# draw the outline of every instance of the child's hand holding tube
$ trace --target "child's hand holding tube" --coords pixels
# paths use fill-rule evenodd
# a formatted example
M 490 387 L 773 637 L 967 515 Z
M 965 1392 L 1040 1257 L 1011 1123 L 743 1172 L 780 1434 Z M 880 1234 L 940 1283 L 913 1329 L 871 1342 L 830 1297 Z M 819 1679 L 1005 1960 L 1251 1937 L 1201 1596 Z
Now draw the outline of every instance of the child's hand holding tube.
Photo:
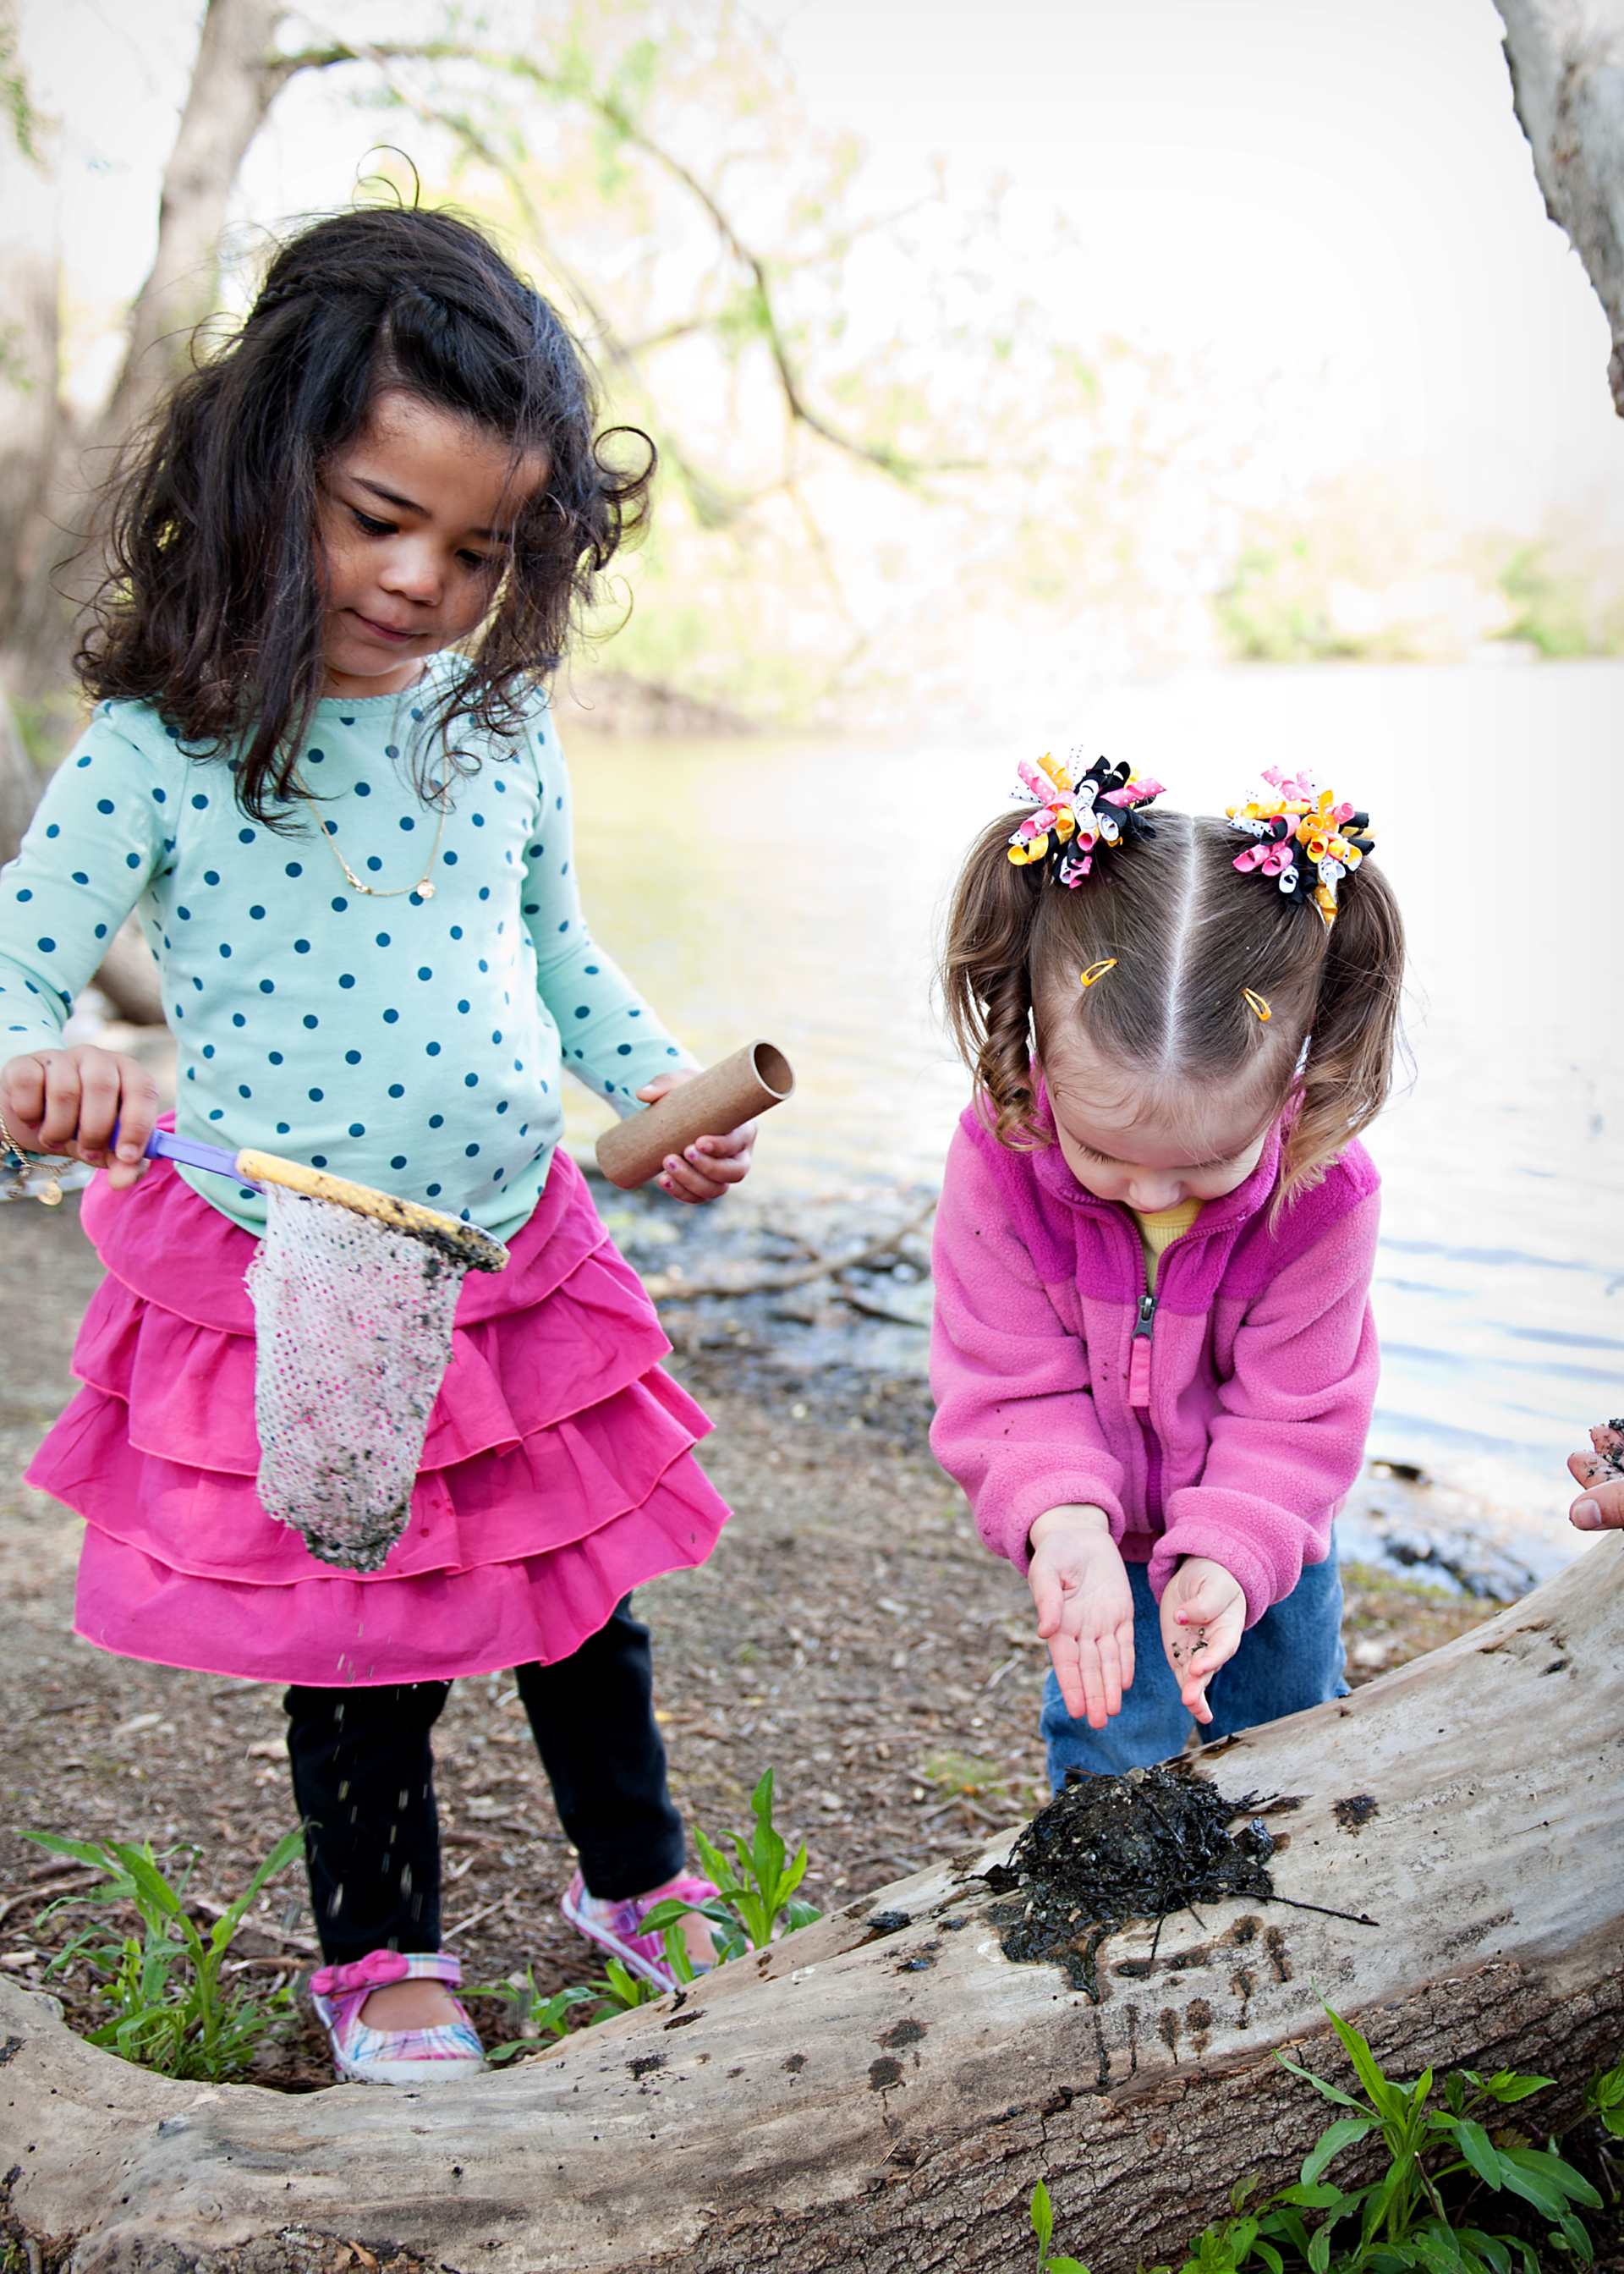
M 117 1190 L 132 1186 L 146 1173 L 144 1149 L 161 1108 L 157 1090 L 149 1072 L 136 1059 L 88 1044 L 68 1049 L 39 1050 L 11 1059 L 0 1072 L 0 1114 L 14 1142 L 31 1152 L 74 1157 L 108 1171 L 109 1184 Z M 111 1149 L 115 1128 L 119 1132 L 116 1154 Z
M 702 1135 L 690 1142 L 681 1154 L 668 1155 L 655 1182 L 669 1195 L 691 1203 L 712 1201 L 744 1178 L 750 1168 L 757 1124 L 752 1118 L 727 1133 Z M 639 1100 L 651 1105 L 695 1076 L 693 1070 L 684 1069 L 662 1075 L 636 1092 Z
M 1132 1685 L 1134 1671 L 1134 1605 L 1125 1565 L 1110 1535 L 1106 1513 L 1096 1506 L 1062 1506 L 1042 1513 L 1027 1535 L 1033 1551 L 1027 1576 L 1038 1615 L 1038 1634 L 1047 1644 L 1068 1713 L 1100 1730 L 1120 1711 L 1123 1695 Z

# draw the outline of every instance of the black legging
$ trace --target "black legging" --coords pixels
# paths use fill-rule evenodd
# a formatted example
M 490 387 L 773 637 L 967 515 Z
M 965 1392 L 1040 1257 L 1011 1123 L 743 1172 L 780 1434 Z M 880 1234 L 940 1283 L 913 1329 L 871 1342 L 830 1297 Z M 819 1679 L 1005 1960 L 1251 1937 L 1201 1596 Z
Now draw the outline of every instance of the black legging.
M 381 1947 L 423 1953 L 440 1947 L 440 1864 L 430 1735 L 450 1691 L 447 1681 L 347 1689 L 289 1688 L 284 1698 L 295 1797 L 304 1827 L 312 1906 L 324 1957 L 330 1964 L 350 1962 Z M 564 1661 L 516 1668 L 515 1677 L 563 1828 L 577 1851 L 588 1890 L 607 1900 L 641 1894 L 681 1871 L 684 1864 L 684 1828 L 666 1791 L 665 1749 L 654 1720 L 650 1631 L 632 1616 L 628 1595 L 601 1630 Z

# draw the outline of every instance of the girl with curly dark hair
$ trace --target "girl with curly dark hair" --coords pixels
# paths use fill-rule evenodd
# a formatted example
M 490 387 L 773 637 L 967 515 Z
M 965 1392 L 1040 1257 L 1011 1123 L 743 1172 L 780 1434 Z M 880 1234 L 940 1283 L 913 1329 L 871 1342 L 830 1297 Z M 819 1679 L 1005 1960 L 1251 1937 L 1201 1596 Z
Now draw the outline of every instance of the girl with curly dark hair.
M 616 1254 L 560 1140 L 565 1065 L 628 1114 L 687 1077 L 694 1064 L 587 933 L 573 875 L 568 778 L 545 689 L 597 577 L 644 511 L 653 448 L 631 429 L 599 433 L 590 371 L 564 324 L 476 228 L 443 211 L 350 212 L 310 226 L 281 250 L 238 335 L 181 380 L 113 492 L 110 567 L 79 661 L 95 711 L 0 885 L 0 1147 L 70 1152 L 100 1168 L 83 1218 L 109 1269 L 75 1352 L 84 1389 L 45 1441 L 32 1477 L 86 1517 L 77 1630 L 100 1646 L 150 1660 L 289 1683 L 289 1751 L 326 1966 L 313 1984 L 342 2074 L 394 2082 L 452 2077 L 481 2059 L 440 1939 L 440 1865 L 428 1736 L 455 1676 L 512 1668 L 581 1869 L 563 1901 L 573 1924 L 653 1981 L 673 1977 L 643 1916 L 664 1896 L 697 1901 L 652 1713 L 649 1637 L 628 1609 L 637 1583 L 707 1555 L 726 1513 L 691 1453 L 707 1421 L 659 1366 L 668 1348 L 636 1276 Z M 406 1530 L 377 1573 L 334 1569 L 258 1502 L 252 1311 L 242 1278 L 265 1216 L 261 1195 L 144 1153 L 158 1112 L 152 1081 L 134 1059 L 61 1043 L 62 1017 L 132 907 L 156 953 L 177 1048 L 180 1137 L 283 1155 L 458 1215 L 509 1244 L 509 1269 L 468 1284 Z M 685 1201 L 715 1199 L 748 1169 L 748 1127 L 668 1159 L 659 1181 Z

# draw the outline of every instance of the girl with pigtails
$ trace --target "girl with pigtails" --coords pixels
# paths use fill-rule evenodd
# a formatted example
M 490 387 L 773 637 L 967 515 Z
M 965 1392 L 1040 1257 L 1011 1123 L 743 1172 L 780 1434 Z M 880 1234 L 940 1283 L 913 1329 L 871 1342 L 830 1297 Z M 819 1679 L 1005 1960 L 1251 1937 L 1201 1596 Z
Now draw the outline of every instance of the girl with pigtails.
M 949 1154 L 936 1234 L 933 1449 L 970 1498 L 984 1542 L 1026 1575 L 1052 1663 L 1041 1714 L 1051 1780 L 1149 1765 L 1180 1752 L 1196 1723 L 1207 1742 L 1342 1694 L 1342 1602 L 1331 1524 L 1360 1469 L 1379 1367 L 1369 1291 L 1378 1232 L 1378 1176 L 1357 1141 L 1389 1091 L 1403 955 L 1402 925 L 1363 816 L 1308 779 L 1266 774 L 1267 789 L 1222 819 L 1147 810 L 1162 787 L 1102 761 L 1077 772 L 1046 758 L 1016 794 L 1033 807 L 1011 838 L 1005 820 L 983 832 L 958 880 L 943 969 L 948 1019 L 976 1084 Z

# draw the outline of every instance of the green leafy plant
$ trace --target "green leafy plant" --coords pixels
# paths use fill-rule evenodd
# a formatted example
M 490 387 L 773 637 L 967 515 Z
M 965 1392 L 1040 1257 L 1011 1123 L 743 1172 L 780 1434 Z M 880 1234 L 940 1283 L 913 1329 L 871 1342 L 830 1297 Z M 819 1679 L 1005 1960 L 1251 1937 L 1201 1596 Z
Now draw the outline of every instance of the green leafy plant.
M 117 1936 L 102 1924 L 91 1925 L 73 1937 L 48 1969 L 48 1978 L 81 1958 L 102 1977 L 102 1993 L 113 2010 L 109 2020 L 87 2034 L 87 2041 L 134 2063 L 177 2078 L 218 2082 L 243 2074 L 265 2033 L 294 2012 L 292 1993 L 284 1984 L 265 1995 L 239 1982 L 228 1987 L 223 1976 L 229 1951 L 249 1908 L 266 1884 L 302 1849 L 302 1834 L 295 1829 L 278 1841 L 242 1892 L 205 1933 L 191 1916 L 184 1893 L 200 1850 L 175 1849 L 156 1856 L 148 1842 L 138 1847 L 110 1840 L 80 1841 L 37 1832 L 21 1835 L 53 1853 L 102 1873 L 106 1883 L 90 1894 L 63 1898 L 41 1916 L 86 1904 L 131 1904 L 140 1919 L 142 1933 Z M 184 1852 L 187 1859 L 173 1880 L 160 1867 Z
M 1034 2187 L 1029 2213 L 1031 2224 L 1039 2246 L 1038 2274 L 1088 2274 L 1088 2270 L 1071 2256 L 1049 2256 L 1049 2248 L 1053 2233 L 1054 2222 L 1052 2203 L 1045 2183 L 1041 2179 Z
M 1594 2077 L 1585 2093 L 1583 2105 L 1586 2112 L 1598 2117 L 1611 2137 L 1624 2137 L 1624 2061 Z
M 527 1968 L 523 1981 L 464 1986 L 460 1994 L 465 1998 L 500 1998 L 517 2005 L 520 2027 L 527 2033 L 489 2050 L 486 2059 L 499 2064 L 536 2051 L 548 2041 L 557 2042 L 569 2034 L 569 2015 L 575 2008 L 596 2002 L 596 2010 L 586 2018 L 590 2026 L 651 2002 L 663 1994 L 657 1985 L 633 1974 L 619 1958 L 609 1958 L 604 1974 L 583 1984 L 572 1985 L 543 1997 L 535 1983 L 533 1968 Z
M 1249 2210 L 1255 2178 L 1236 2188 L 1228 2218 L 1210 2225 L 1196 2240 L 1180 2274 L 1235 2274 L 1255 2261 L 1274 2274 L 1284 2274 L 1287 2251 L 1312 2274 L 1539 2274 L 1541 2259 L 1523 2237 L 1485 2232 L 1470 2219 L 1479 2188 L 1521 2198 L 1549 2222 L 1552 2248 L 1589 2265 L 1593 2248 L 1576 2209 L 1599 2209 L 1602 2198 L 1559 2151 L 1553 2137 L 1542 2150 L 1513 2127 L 1490 2126 L 1495 2115 L 1545 2089 L 1553 2080 L 1503 2070 L 1487 2078 L 1472 2070 L 1452 2072 L 1442 2080 L 1442 2107 L 1435 2106 L 1432 2068 L 1408 2087 L 1387 2078 L 1364 2037 L 1327 2006 L 1325 2009 L 1352 2064 L 1363 2096 L 1349 2093 L 1277 2052 L 1281 2064 L 1345 2113 L 1328 2125 L 1301 2167 L 1298 2182 Z M 1346 2191 L 1324 2177 L 1336 2157 L 1378 2133 L 1387 2156 L 1386 2171 L 1363 2187 Z M 1624 2067 L 1594 2080 L 1585 2103 L 1612 2131 L 1624 2133 Z M 1465 2180 L 1465 2204 L 1450 2208 L 1443 2183 Z M 1336 2248 L 1336 2229 L 1356 2220 L 1357 2238 Z M 1311 2227 L 1304 2213 L 1325 2214 Z
M 754 1790 L 751 1805 L 756 1825 L 752 1835 L 731 1834 L 737 1867 L 697 1828 L 694 1841 L 704 1871 L 718 1889 L 717 1899 L 698 1905 L 670 1899 L 651 1908 L 644 1922 L 647 1931 L 664 1934 L 665 1948 L 680 1981 L 694 1978 L 674 1957 L 683 1916 L 695 1912 L 710 1923 L 718 1964 L 769 1945 L 778 1931 L 793 1931 L 822 1916 L 816 1907 L 793 1898 L 808 1866 L 804 1841 L 790 1860 L 786 1842 L 772 1823 L 774 1773 L 768 1768 Z

